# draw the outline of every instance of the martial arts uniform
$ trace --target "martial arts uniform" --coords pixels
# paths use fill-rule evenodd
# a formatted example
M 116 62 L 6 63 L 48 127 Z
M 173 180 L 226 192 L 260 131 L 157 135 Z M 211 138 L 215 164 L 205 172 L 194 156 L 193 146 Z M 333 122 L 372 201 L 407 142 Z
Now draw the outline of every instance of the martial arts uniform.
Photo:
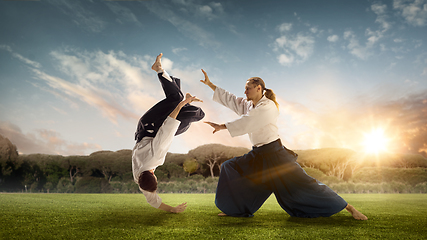
M 230 216 L 243 217 L 250 217 L 258 210 L 269 196 L 274 193 L 279 204 L 289 215 L 297 217 L 327 217 L 343 210 L 347 205 L 346 201 L 339 196 L 330 188 L 313 178 L 307 175 L 297 162 L 297 155 L 283 146 L 278 135 L 277 121 L 279 114 L 278 110 L 274 102 L 263 96 L 254 107 L 252 102 L 234 95 L 221 88 L 217 87 L 214 93 L 213 99 L 237 113 L 241 118 L 225 124 L 231 136 L 239 136 L 247 133 L 254 147 L 248 154 L 228 160 L 222 164 L 216 193 L 215 204 L 222 212 Z
M 164 70 L 158 71 L 158 76 L 166 96 L 167 97 L 151 108 L 140 118 L 135 135 L 136 144 L 133 149 L 132 156 L 132 169 L 135 182 L 138 184 L 138 180 L 141 173 L 156 168 L 164 163 L 166 155 L 169 149 L 175 135 L 181 134 L 187 130 L 192 122 L 201 120 L 205 115 L 201 108 L 187 104 L 181 109 L 176 119 L 169 117 L 169 115 L 184 98 L 184 96 L 180 89 L 180 79 L 170 76 Z M 141 189 L 147 201 L 153 207 L 157 208 L 161 205 L 162 201 L 156 192 L 149 192 Z

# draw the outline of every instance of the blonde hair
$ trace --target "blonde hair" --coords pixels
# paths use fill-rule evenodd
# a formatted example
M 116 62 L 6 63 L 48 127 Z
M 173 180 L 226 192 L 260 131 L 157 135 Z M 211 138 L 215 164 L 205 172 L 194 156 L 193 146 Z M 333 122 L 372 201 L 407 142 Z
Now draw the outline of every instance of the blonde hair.
M 255 86 L 256 86 L 260 85 L 265 96 L 269 99 L 273 101 L 278 109 L 279 109 L 279 105 L 276 100 L 276 96 L 272 89 L 267 89 L 265 86 L 265 82 L 259 77 L 252 77 L 247 80 L 248 82 Z

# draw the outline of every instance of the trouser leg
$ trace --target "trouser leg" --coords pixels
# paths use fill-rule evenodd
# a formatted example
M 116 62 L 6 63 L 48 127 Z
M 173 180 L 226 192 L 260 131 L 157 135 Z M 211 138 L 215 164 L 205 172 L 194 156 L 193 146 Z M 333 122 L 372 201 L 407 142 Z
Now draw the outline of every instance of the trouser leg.
M 140 118 L 135 135 L 135 139 L 138 143 L 144 136 L 154 137 L 166 118 L 184 98 L 184 94 L 180 91 L 180 79 L 169 75 L 165 72 L 161 73 L 158 73 L 158 77 L 163 89 L 166 98 L 159 102 L 151 108 Z M 188 129 L 191 123 L 202 119 L 205 115 L 201 108 L 188 104 L 186 104 L 181 110 L 176 119 L 181 122 L 176 133 L 176 135 L 183 133 Z
M 135 139 L 138 143 L 144 136 L 154 137 L 162 124 L 167 117 L 176 107 L 183 99 L 184 97 L 180 89 L 179 83 L 171 77 L 163 73 L 158 73 L 158 77 L 160 82 L 166 98 L 156 104 L 147 111 L 138 121 L 137 130 L 135 134 Z
M 230 216 L 241 217 L 251 217 L 262 205 L 268 198 L 272 192 L 266 185 L 260 184 L 256 184 L 255 182 L 244 176 L 246 174 L 242 168 L 242 167 L 254 165 L 250 162 L 253 160 L 249 154 L 244 156 L 231 159 L 223 163 L 221 167 L 221 171 L 216 193 L 215 204 L 222 212 Z

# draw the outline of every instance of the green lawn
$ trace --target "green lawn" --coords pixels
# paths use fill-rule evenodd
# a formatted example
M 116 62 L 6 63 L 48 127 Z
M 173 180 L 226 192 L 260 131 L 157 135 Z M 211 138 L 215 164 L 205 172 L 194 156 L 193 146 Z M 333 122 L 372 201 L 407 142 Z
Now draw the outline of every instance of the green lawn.
M 251 218 L 218 217 L 219 210 L 214 206 L 214 194 L 160 194 L 164 201 L 172 206 L 187 201 L 189 206 L 184 213 L 178 214 L 167 213 L 150 207 L 142 194 L 0 194 L 0 239 L 336 239 L 427 239 L 427 194 L 339 194 L 347 201 L 369 217 L 369 221 L 356 221 L 345 210 L 329 218 L 306 219 L 289 217 L 279 206 L 274 197 L 270 197 L 260 210 Z

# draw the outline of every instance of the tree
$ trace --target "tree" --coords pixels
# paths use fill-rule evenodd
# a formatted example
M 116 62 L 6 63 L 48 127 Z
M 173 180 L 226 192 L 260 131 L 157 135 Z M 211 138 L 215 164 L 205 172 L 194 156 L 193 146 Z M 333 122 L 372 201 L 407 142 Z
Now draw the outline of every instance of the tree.
M 78 193 L 108 193 L 112 192 L 112 188 L 108 181 L 104 178 L 88 177 L 81 177 L 83 178 L 78 178 L 78 179 L 75 185 L 75 192 Z
M 172 153 L 168 152 L 165 158 L 165 162 L 169 163 L 173 163 L 177 165 L 182 166 L 187 159 L 189 158 L 188 155 L 189 154 Z
M 94 171 L 98 170 L 104 175 L 105 179 L 109 182 L 111 181 L 112 177 L 116 176 L 120 171 L 118 170 L 123 168 L 123 164 L 122 161 L 118 161 L 118 159 L 123 159 L 121 158 L 120 157 L 120 153 L 118 153 L 110 151 L 99 151 L 91 154 L 90 155 L 90 164 L 92 171 Z M 131 164 L 131 160 L 129 159 L 129 163 Z
M 88 156 L 81 156 L 71 155 L 73 156 L 68 156 L 63 159 L 61 166 L 67 170 L 67 174 L 69 178 L 71 183 L 74 183 L 77 176 L 88 175 L 90 169 L 88 168 L 89 158 Z
M 0 190 L 16 190 L 23 187 L 20 182 L 22 176 L 19 175 L 18 170 L 21 164 L 20 160 L 19 160 L 16 146 L 11 143 L 10 140 L 0 135 Z
M 336 148 L 326 148 L 322 149 L 315 149 L 311 150 L 297 151 L 299 156 L 298 161 L 303 167 L 307 167 L 316 168 L 320 170 L 329 176 L 335 176 L 340 180 L 344 179 L 345 175 L 347 169 L 354 167 L 353 172 L 357 166 L 357 161 L 355 161 L 355 156 L 356 152 L 352 150 L 348 149 Z
M 190 174 L 195 172 L 199 168 L 199 164 L 196 159 L 189 159 L 185 160 L 185 161 L 183 165 L 184 171 L 185 171 L 189 174 L 187 175 L 190 176 Z
M 198 147 L 188 152 L 188 156 L 196 159 L 203 164 L 207 164 L 210 170 L 210 174 L 213 179 L 214 175 L 214 167 L 217 166 L 219 170 L 223 161 L 227 160 L 236 156 L 240 156 L 247 153 L 249 151 L 247 148 L 237 147 L 231 147 L 220 144 L 207 144 Z
M 160 171 L 161 172 L 163 172 L 165 176 L 166 176 L 169 178 L 182 178 L 186 176 L 187 175 L 183 168 L 180 166 L 176 164 L 172 163 L 165 163 L 157 168 L 156 170 L 156 174 L 157 176 L 159 170 L 159 175 L 161 175 Z M 159 179 L 160 181 L 160 178 Z

